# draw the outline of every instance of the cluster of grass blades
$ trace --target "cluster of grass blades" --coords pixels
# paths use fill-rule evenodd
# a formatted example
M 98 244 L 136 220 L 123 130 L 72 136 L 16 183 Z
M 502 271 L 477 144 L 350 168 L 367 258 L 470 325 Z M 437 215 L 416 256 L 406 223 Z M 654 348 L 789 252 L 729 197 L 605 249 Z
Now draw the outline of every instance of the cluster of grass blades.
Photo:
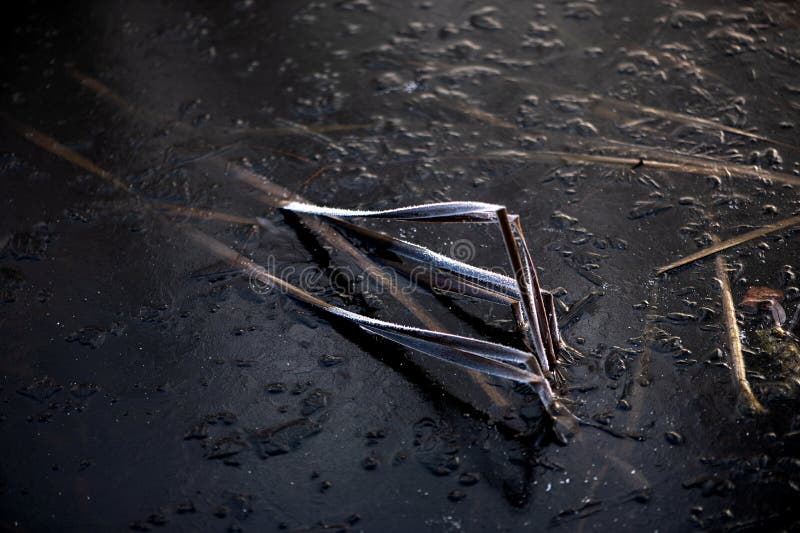
M 381 245 L 395 254 L 423 268 L 427 275 L 421 278 L 432 290 L 464 295 L 492 302 L 509 304 L 514 311 L 518 328 L 523 335 L 526 351 L 482 340 L 375 320 L 318 302 L 309 302 L 325 311 L 349 320 L 370 332 L 426 354 L 481 373 L 527 384 L 537 393 L 545 410 L 553 422 L 556 435 L 560 441 L 566 441 L 576 425 L 576 419 L 558 402 L 548 379 L 558 379 L 557 366 L 563 360 L 569 361 L 580 354 L 564 342 L 559 332 L 553 296 L 542 289 L 517 215 L 509 214 L 504 206 L 477 202 L 443 202 L 376 211 L 340 209 L 293 201 L 283 205 L 283 209 L 299 215 L 319 217 L 330 225 Z M 348 222 L 355 218 L 364 218 L 441 223 L 463 222 L 496 224 L 501 232 L 514 277 L 506 276 L 459 261 L 410 242 Z

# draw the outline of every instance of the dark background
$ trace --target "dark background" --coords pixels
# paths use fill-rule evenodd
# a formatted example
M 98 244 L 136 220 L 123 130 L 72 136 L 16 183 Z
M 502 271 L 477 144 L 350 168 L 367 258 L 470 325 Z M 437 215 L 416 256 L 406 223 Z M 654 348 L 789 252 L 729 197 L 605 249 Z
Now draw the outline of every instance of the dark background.
M 738 413 L 727 361 L 713 261 L 706 260 L 658 278 L 653 269 L 708 244 L 712 234 L 725 238 L 792 215 L 797 211 L 798 16 L 793 3 L 763 2 L 496 2 L 494 12 L 475 1 L 406 2 L 340 0 L 324 2 L 30 2 L 3 22 L 0 229 L 0 528 L 13 531 L 216 530 L 516 531 L 521 529 L 606 530 L 775 530 L 795 523 L 791 505 L 799 485 L 793 360 L 771 367 L 755 341 L 764 317 L 744 316 L 743 329 L 757 394 L 771 408 L 768 416 L 748 417 Z M 536 399 L 497 380 L 516 408 L 507 416 L 530 426 L 520 437 L 459 389 L 459 371 L 408 363 L 403 351 L 334 322 L 274 291 L 262 295 L 186 237 L 186 227 L 200 229 L 267 264 L 327 267 L 347 263 L 295 220 L 270 210 L 258 193 L 206 163 L 220 158 L 239 162 L 317 203 L 348 207 L 387 207 L 460 198 L 504 204 L 521 216 L 543 282 L 569 306 L 593 290 L 604 295 L 563 332 L 587 357 L 566 371 L 565 397 L 575 413 L 607 430 L 584 427 L 573 443 L 559 448 L 538 431 Z M 794 314 L 796 235 L 786 229 L 728 252 L 735 300 L 754 284 L 783 289 L 788 315 Z M 382 227 L 447 254 L 458 238 L 475 243 L 475 264 L 502 266 L 506 260 L 493 228 L 388 224 Z M 422 294 L 419 301 L 456 331 L 515 343 L 506 311 L 461 300 L 445 302 Z M 349 291 L 323 278 L 318 287 L 329 301 L 382 318 L 412 323 L 411 315 L 386 296 Z M 654 159 L 695 156 L 720 164 L 720 172 L 665 171 L 649 166 L 581 164 L 581 153 Z M 25 125 L 46 133 L 133 187 L 133 195 L 23 138 Z M 266 216 L 261 230 L 148 209 L 153 200 L 248 216 Z M 620 105 L 615 100 L 683 113 L 758 132 L 759 140 Z M 267 427 L 284 439 L 289 453 L 271 456 L 255 436 Z M 120 96 L 99 95 L 87 80 L 98 80 Z M 570 152 L 578 159 L 536 157 L 543 151 Z M 769 384 L 785 386 L 787 394 L 775 400 Z M 742 166 L 765 173 L 761 178 L 743 174 Z M 456 376 L 442 386 L 442 371 Z

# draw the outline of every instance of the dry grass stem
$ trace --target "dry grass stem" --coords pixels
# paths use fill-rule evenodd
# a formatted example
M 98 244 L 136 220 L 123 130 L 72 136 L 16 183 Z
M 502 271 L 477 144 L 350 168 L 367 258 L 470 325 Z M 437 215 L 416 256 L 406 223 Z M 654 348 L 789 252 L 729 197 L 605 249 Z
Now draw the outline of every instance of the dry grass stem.
M 762 227 L 732 238 L 722 241 L 715 242 L 709 247 L 688 255 L 680 259 L 670 263 L 657 269 L 656 274 L 661 274 L 728 249 L 777 231 L 800 224 L 800 216 L 794 216 L 782 220 Z
M 715 259 L 716 277 L 720 287 L 723 307 L 723 317 L 726 328 L 733 382 L 737 395 L 737 399 L 740 406 L 745 412 L 754 414 L 766 412 L 764 408 L 753 393 L 746 376 L 746 371 L 740 336 L 740 331 L 736 319 L 735 309 L 726 265 L 724 257 L 718 255 Z

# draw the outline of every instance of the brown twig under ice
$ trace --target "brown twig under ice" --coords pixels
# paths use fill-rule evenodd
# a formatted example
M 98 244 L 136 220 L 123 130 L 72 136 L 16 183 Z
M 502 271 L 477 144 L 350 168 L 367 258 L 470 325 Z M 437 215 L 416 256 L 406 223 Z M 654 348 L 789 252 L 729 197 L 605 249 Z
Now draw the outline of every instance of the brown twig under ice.
M 130 186 L 116 177 L 87 158 L 72 150 L 62 144 L 55 139 L 2 113 L 1 117 L 16 130 L 24 139 L 57 156 L 111 183 L 121 190 L 131 192 Z
M 645 168 L 707 176 L 727 175 L 734 177 L 761 179 L 768 178 L 778 182 L 796 186 L 800 186 L 800 178 L 794 175 L 728 163 L 714 162 L 696 158 L 689 161 L 687 157 L 679 161 L 672 161 L 649 159 L 643 159 L 636 157 L 575 152 L 553 151 L 533 151 L 527 152 L 516 150 L 501 150 L 473 157 L 479 159 L 509 161 L 550 161 L 572 163 L 583 163 L 610 166 L 620 166 L 629 168 L 644 165 Z
M 119 94 L 100 81 L 79 70 L 73 64 L 66 64 L 65 68 L 70 77 L 94 93 L 98 97 L 118 107 L 132 115 L 151 122 L 169 122 L 171 126 L 186 131 L 194 130 L 189 124 L 160 115 L 138 107 L 132 104 Z M 297 134 L 313 136 L 319 136 L 325 132 L 348 131 L 366 129 L 373 126 L 372 124 L 336 124 L 307 126 L 282 120 L 283 126 L 269 128 L 255 127 L 238 127 L 228 131 L 237 135 L 278 135 Z
M 669 162 L 682 164 L 692 172 L 713 176 L 728 176 L 734 178 L 750 178 L 758 180 L 771 180 L 779 183 L 800 184 L 800 179 L 796 175 L 781 171 L 765 168 L 752 164 L 741 163 L 706 154 L 688 153 L 664 147 L 657 147 L 621 141 L 609 138 L 603 138 L 600 143 L 591 145 L 587 148 L 594 153 L 606 153 L 610 150 L 620 156 L 633 157 L 637 159 L 641 158 L 644 166 L 652 166 L 652 162 Z
M 48 152 L 69 162 L 112 184 L 117 188 L 144 201 L 143 207 L 176 215 L 209 220 L 216 220 L 245 225 L 257 225 L 257 219 L 215 211 L 169 203 L 142 197 L 125 182 L 110 172 L 102 168 L 92 161 L 64 145 L 57 140 L 29 126 L 23 124 L 5 115 L 0 116 L 10 125 L 25 139 Z
M 656 273 L 660 275 L 666 272 L 733 247 L 776 231 L 800 224 L 800 216 L 794 216 L 782 220 L 743 234 L 720 242 L 716 242 L 707 248 L 691 254 L 657 269 Z
M 608 98 L 597 97 L 596 101 L 605 105 L 642 113 L 658 117 L 667 120 L 691 125 L 719 130 L 734 134 L 783 146 L 790 149 L 797 150 L 797 147 L 778 141 L 769 138 L 765 136 L 704 118 L 645 105 Z
M 730 355 L 733 383 L 737 393 L 737 399 L 742 410 L 751 414 L 764 413 L 765 409 L 754 395 L 746 376 L 746 370 L 741 346 L 740 333 L 736 319 L 735 308 L 731 291 L 725 260 L 723 256 L 717 256 L 715 260 L 716 278 L 720 286 L 723 308 L 723 316 L 727 332 L 727 339 Z

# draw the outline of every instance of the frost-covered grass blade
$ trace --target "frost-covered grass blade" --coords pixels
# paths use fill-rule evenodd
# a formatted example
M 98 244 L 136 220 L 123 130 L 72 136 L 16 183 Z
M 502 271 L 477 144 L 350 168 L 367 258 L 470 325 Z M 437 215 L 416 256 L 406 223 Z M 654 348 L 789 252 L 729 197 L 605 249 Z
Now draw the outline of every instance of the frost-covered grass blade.
M 295 212 L 323 216 L 345 218 L 379 218 L 384 219 L 450 222 L 495 222 L 495 212 L 504 206 L 479 202 L 446 202 L 426 204 L 383 210 L 355 210 L 325 207 L 298 202 L 292 202 L 284 206 L 285 209 Z
M 326 217 L 327 221 L 344 229 L 349 232 L 372 242 L 397 255 L 411 260 L 449 273 L 493 292 L 501 294 L 519 301 L 519 290 L 516 282 L 513 278 L 459 261 L 416 244 L 393 237 L 384 233 L 375 231 L 337 218 Z

